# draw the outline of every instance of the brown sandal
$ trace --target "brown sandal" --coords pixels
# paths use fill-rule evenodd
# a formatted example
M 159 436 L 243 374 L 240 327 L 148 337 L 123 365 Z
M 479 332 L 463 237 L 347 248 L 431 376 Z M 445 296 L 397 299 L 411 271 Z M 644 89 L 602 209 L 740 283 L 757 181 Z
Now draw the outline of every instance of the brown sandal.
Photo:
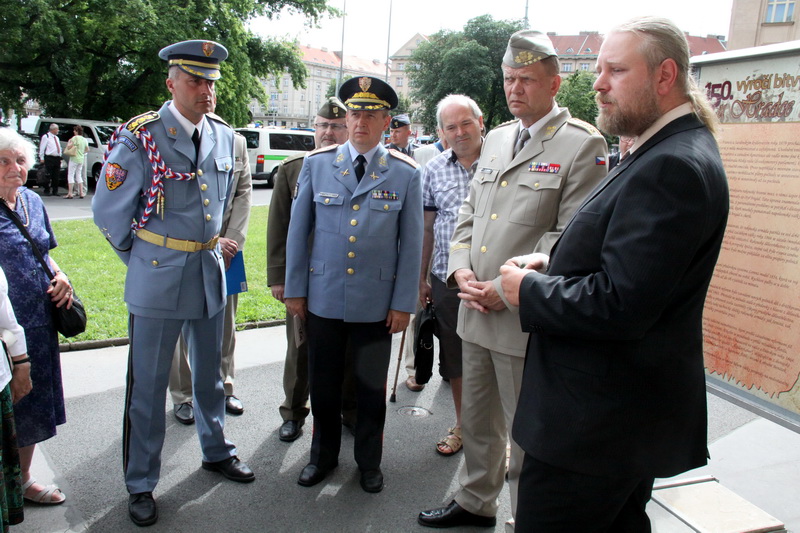
M 462 438 L 461 428 L 450 428 L 448 430 L 449 434 L 437 443 L 436 451 L 441 455 L 446 456 L 451 456 L 456 454 L 461 450 L 463 445 Z M 444 451 L 443 447 L 449 448 L 449 451 Z

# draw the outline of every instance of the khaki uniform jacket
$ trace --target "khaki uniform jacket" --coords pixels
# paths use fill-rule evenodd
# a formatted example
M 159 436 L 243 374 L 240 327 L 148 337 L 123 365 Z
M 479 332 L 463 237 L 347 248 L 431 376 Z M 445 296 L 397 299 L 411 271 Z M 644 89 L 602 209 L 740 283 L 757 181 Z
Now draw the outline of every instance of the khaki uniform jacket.
M 286 159 L 281 163 L 276 174 L 271 202 L 269 210 L 267 232 L 267 282 L 269 286 L 285 284 L 286 264 L 286 244 L 293 198 L 299 175 L 306 154 L 304 153 Z
M 560 108 L 560 113 L 537 132 L 515 158 L 512 153 L 520 130 L 519 120 L 498 126 L 486 137 L 468 198 L 461 207 L 458 223 L 452 239 L 448 270 L 448 286 L 457 287 L 453 274 L 457 269 L 471 269 L 479 281 L 494 280 L 495 288 L 502 297 L 499 269 L 509 258 L 534 252 L 548 253 L 577 207 L 607 173 L 606 159 L 607 145 L 604 138 L 593 126 L 572 118 L 567 108 Z M 466 308 L 461 304 L 457 330 L 462 339 L 488 349 L 520 357 L 524 357 L 528 334 L 521 331 L 517 308 L 492 311 L 488 314 Z

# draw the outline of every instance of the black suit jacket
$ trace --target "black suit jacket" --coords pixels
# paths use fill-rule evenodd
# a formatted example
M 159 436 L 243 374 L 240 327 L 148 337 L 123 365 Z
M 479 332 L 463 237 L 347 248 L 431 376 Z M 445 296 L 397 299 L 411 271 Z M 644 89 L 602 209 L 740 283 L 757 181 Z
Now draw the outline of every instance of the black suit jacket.
M 531 332 L 522 386 L 513 429 L 513 437 L 526 452 L 545 463 L 592 475 L 666 477 L 706 464 L 706 410 L 701 319 L 705 297 L 721 246 L 728 210 L 728 186 L 714 137 L 692 114 L 675 119 L 618 166 L 587 198 L 554 246 L 547 275 L 535 273 L 527 275 L 520 290 L 522 330 Z

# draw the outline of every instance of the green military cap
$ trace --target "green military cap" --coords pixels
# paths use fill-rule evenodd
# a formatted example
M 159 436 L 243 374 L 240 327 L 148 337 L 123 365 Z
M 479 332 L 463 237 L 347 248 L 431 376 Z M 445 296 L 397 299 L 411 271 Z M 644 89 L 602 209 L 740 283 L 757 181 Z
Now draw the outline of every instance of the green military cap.
M 189 40 L 170 45 L 160 50 L 159 57 L 167 61 L 170 67 L 175 66 L 194 76 L 215 81 L 221 77 L 219 67 L 220 63 L 228 57 L 228 50 L 222 45 L 213 41 L 201 40 Z
M 348 109 L 359 110 L 394 109 L 398 103 L 398 98 L 396 93 L 392 87 L 384 81 L 374 77 L 366 76 L 352 78 L 344 82 L 340 88 L 338 96 Z
M 324 103 L 317 113 L 317 115 L 326 119 L 336 119 L 345 117 L 347 108 L 344 105 L 336 96 L 332 96 Z
M 551 40 L 547 35 L 541 32 L 533 30 L 522 30 L 513 34 L 509 40 L 508 45 L 503 60 L 504 65 L 514 68 L 521 68 L 542 60 L 548 57 L 557 55 Z

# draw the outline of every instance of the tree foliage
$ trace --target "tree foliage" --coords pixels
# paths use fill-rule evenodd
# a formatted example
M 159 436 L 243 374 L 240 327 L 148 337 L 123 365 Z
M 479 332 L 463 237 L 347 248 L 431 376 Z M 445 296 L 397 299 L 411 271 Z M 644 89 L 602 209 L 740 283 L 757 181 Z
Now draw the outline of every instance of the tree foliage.
M 327 0 L 59 0 L 0 0 L 0 16 L 3 24 L 0 39 L 0 107 L 21 110 L 23 99 L 36 99 L 47 115 L 96 119 L 125 119 L 158 106 L 170 96 L 165 86 L 166 64 L 156 55 L 162 47 L 185 39 L 207 39 L 221 42 L 231 54 L 221 67 L 222 77 L 218 85 L 218 113 L 236 126 L 248 122 L 248 105 L 252 98 L 266 99 L 259 78 L 289 72 L 296 87 L 304 86 L 306 71 L 296 44 L 260 38 L 246 28 L 246 21 L 258 16 L 274 17 L 284 9 L 304 14 L 313 22 L 336 11 L 327 5 Z
M 422 104 L 421 110 L 416 116 L 424 125 L 427 132 L 434 132 L 436 125 L 435 112 L 438 101 L 449 94 L 457 93 L 469 96 L 475 100 L 483 112 L 486 125 L 488 129 L 506 120 L 513 118 L 507 108 L 504 92 L 501 65 L 509 37 L 515 32 L 523 28 L 523 21 L 496 21 L 489 14 L 470 19 L 462 31 L 443 30 L 431 36 L 428 42 L 423 42 L 412 54 L 408 69 L 412 87 L 412 99 Z
M 596 78 L 593 73 L 586 71 L 578 71 L 564 79 L 557 95 L 556 100 L 559 106 L 568 108 L 572 116 L 580 119 L 595 126 L 598 113 L 598 109 L 595 97 L 596 91 L 592 88 Z M 605 135 L 607 142 L 611 142 L 616 138 Z

